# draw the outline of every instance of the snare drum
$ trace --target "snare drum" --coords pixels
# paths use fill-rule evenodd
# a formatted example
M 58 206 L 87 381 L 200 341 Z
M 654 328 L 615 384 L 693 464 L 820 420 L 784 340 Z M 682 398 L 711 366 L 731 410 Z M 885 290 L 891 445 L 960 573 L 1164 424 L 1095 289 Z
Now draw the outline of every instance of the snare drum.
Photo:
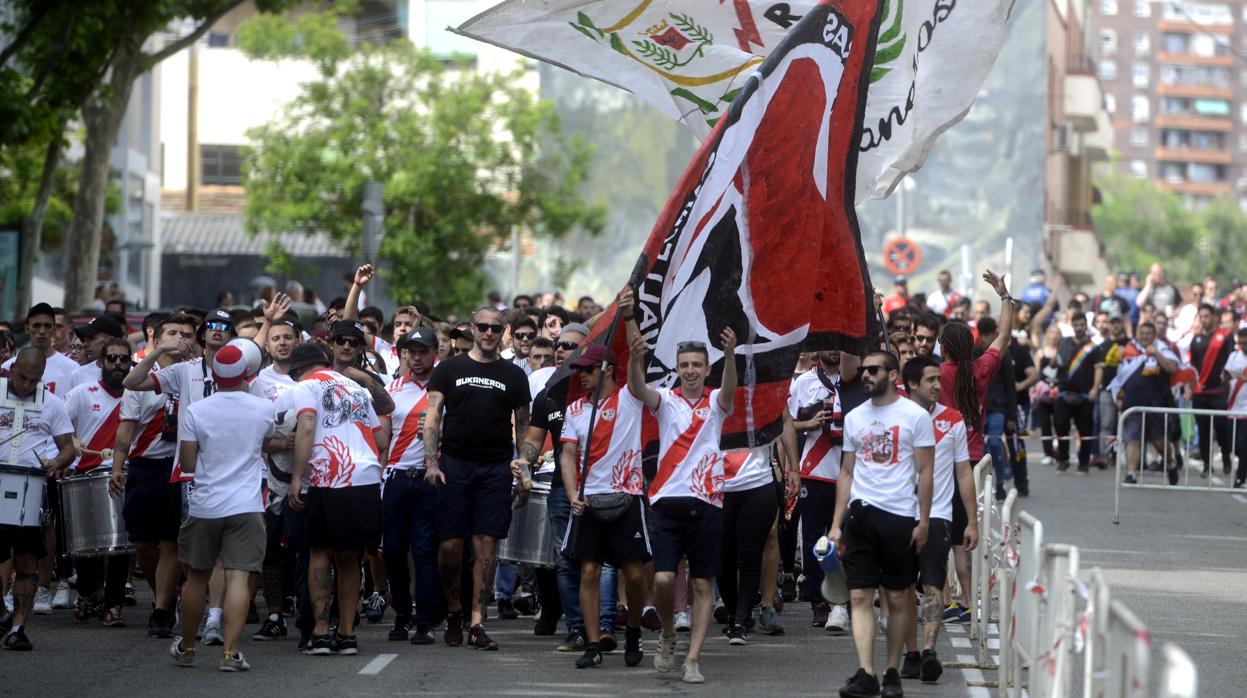
M 547 505 L 551 486 L 548 480 L 535 479 L 529 494 L 527 505 L 514 511 L 507 538 L 499 542 L 497 557 L 501 560 L 516 563 L 526 563 L 540 567 L 553 568 L 556 562 L 553 538 L 547 515 Z
M 123 515 L 124 497 L 113 497 L 108 490 L 110 472 L 108 468 L 100 468 L 88 474 L 67 478 L 59 482 L 64 530 L 64 546 L 67 554 L 73 557 L 97 557 L 128 553 L 133 550 L 125 530 Z
M 23 527 L 40 527 L 46 476 L 42 470 L 28 467 L 0 464 L 0 525 Z

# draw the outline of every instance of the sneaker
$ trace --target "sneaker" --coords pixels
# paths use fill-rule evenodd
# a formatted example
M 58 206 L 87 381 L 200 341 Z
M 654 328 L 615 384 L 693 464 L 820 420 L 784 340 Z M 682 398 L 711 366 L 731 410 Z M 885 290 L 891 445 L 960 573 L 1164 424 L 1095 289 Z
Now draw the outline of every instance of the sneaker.
M 1244 489 L 1245 484 L 1247 484 L 1247 480 L 1235 479 L 1232 485 L 1234 489 Z M 1176 484 L 1176 478 L 1172 478 L 1170 484 Z
M 92 619 L 101 617 L 104 610 L 102 603 L 85 597 L 79 596 L 76 601 L 74 610 L 72 614 L 73 620 L 80 623 L 86 622 Z
M 203 643 L 207 646 L 223 646 L 223 636 L 221 624 L 219 621 L 214 622 L 210 621 L 204 626 L 203 635 Z
M 713 617 L 715 621 L 720 624 L 725 624 L 729 622 L 728 611 L 726 607 L 721 599 L 716 599 L 713 610 Z
M 1182 469 L 1177 467 L 1169 467 L 1166 473 L 1168 482 L 1171 486 L 1175 486 L 1179 484 Z M 1240 481 L 1236 481 L 1236 487 L 1240 487 Z
M 691 628 L 691 612 L 687 611 L 681 611 L 675 614 L 674 624 L 677 632 L 688 632 Z
M 812 627 L 824 627 L 828 621 L 830 610 L 830 606 L 825 603 L 820 603 L 812 606 Z
M 372 623 L 378 623 L 383 619 L 388 603 L 384 595 L 374 591 L 365 604 L 365 616 L 368 621 Z
M 196 652 L 195 648 L 185 649 L 181 647 L 182 637 L 175 637 L 169 651 L 176 664 L 183 667 L 193 667 L 195 662 L 195 656 Z
M 943 668 L 935 650 L 923 650 L 921 657 L 921 667 L 920 678 L 923 683 L 936 683 L 942 674 Z
M 781 598 L 786 602 L 792 602 L 796 600 L 797 596 L 796 579 L 792 574 L 784 574 L 783 578 L 780 584 L 780 590 Z
M 1138 479 L 1135 473 L 1132 472 L 1125 475 L 1123 481 L 1126 484 L 1138 484 Z
M 499 649 L 498 644 L 489 637 L 481 624 L 476 624 L 470 629 L 468 634 L 467 645 L 473 649 L 489 651 L 495 651 Z
M 68 582 L 61 580 L 57 585 L 51 604 L 53 609 L 68 609 L 73 608 L 73 603 Z M 127 591 L 131 592 L 131 586 L 127 584 Z
M 168 638 L 173 636 L 174 624 L 174 618 L 172 613 L 164 609 L 156 608 L 149 614 L 148 627 L 148 636 L 155 638 Z
M 607 629 L 602 629 L 600 632 L 600 636 L 598 644 L 602 653 L 608 653 L 612 652 L 617 648 L 618 644 L 613 632 Z
M 122 615 L 120 606 L 115 606 L 108 609 L 103 616 L 102 620 L 104 627 L 125 627 L 126 623 Z
M 588 646 L 587 638 L 583 629 L 578 628 L 570 630 L 564 641 L 558 646 L 557 651 L 566 653 L 577 652 L 583 652 Z
M 686 660 L 683 666 L 683 673 L 682 682 L 692 684 L 701 684 L 705 682 L 705 678 L 700 671 L 698 661 Z
M 135 607 L 137 604 L 136 594 L 132 584 L 128 583 L 124 585 L 124 596 L 122 605 L 126 607 Z M 56 607 L 54 598 L 53 608 Z M 59 584 L 57 594 L 59 594 Z
M 228 653 L 224 653 L 221 661 L 218 667 L 219 671 L 226 672 L 244 672 L 249 670 L 250 666 L 245 659 L 241 652 L 232 655 Z
M 463 631 L 463 623 L 464 617 L 463 610 L 449 612 L 446 621 L 446 628 L 443 634 L 443 639 L 446 645 L 453 647 L 461 646 L 464 640 Z
M 585 651 L 582 656 L 576 660 L 575 665 L 577 669 L 593 668 L 601 666 L 603 659 L 603 655 L 599 647 L 595 645 L 590 645 Z
M 1050 456 L 1044 456 L 1041 460 L 1041 464 L 1045 466 L 1050 466 L 1054 463 L 1054 459 Z
M 760 613 L 758 618 L 757 627 L 760 632 L 767 635 L 782 635 L 786 632 L 782 623 L 779 619 L 774 609 L 768 608 L 763 608 Z
M 967 610 L 958 602 L 953 603 L 948 605 L 943 613 L 943 620 L 946 622 L 958 622 L 962 613 Z
M 498 609 L 498 615 L 501 620 L 517 620 L 519 615 L 514 606 L 511 600 L 507 599 L 499 600 L 497 605 Z
M 33 608 L 34 615 L 50 615 L 52 608 L 51 602 L 52 596 L 46 587 L 38 586 L 36 591 Z
M 433 626 L 429 625 L 417 625 L 411 635 L 410 639 L 410 643 L 414 645 L 429 645 L 434 644 L 433 630 Z
M 282 610 L 283 616 L 290 617 L 296 615 L 297 609 L 297 598 L 294 596 L 287 596 L 283 598 Z
M 1081 463 L 1077 467 L 1077 474 L 1082 475 L 1089 475 L 1089 465 Z
M 824 625 L 825 630 L 833 634 L 843 634 L 848 631 L 850 624 L 849 614 L 845 606 L 837 605 L 832 607 L 830 612 Z
M 345 636 L 334 633 L 331 648 L 333 654 L 348 656 L 358 655 L 358 650 L 357 639 L 355 634 Z
M 1058 472 L 1067 472 L 1070 466 L 1070 462 L 1066 460 L 1067 461 L 1061 461 L 1058 463 L 1056 468 Z
M 657 653 L 654 660 L 654 666 L 657 671 L 661 673 L 670 672 L 674 665 L 674 655 L 676 647 L 676 637 L 674 634 L 670 635 L 661 634 L 659 640 Z
M 738 646 L 743 646 L 748 644 L 745 629 L 742 625 L 734 625 L 729 629 L 728 636 L 729 645 Z
M 651 632 L 657 632 L 661 631 L 661 621 L 654 607 L 648 607 L 644 609 L 641 623 L 642 627 Z
M 613 626 L 616 628 L 626 628 L 628 625 L 628 610 L 626 605 L 621 604 L 617 606 L 614 618 Z
M 326 634 L 327 635 L 313 635 L 310 642 L 310 646 L 306 647 L 303 651 L 304 654 L 315 656 L 327 656 L 333 653 L 333 642 L 334 636 Z
M 534 625 L 533 634 L 536 636 L 553 636 L 558 632 L 557 617 L 548 617 L 552 614 L 543 613 L 537 620 Z
M 866 672 L 864 668 L 860 668 L 850 677 L 846 683 L 839 691 L 840 698 L 873 698 L 880 695 L 880 686 L 876 676 Z
M 14 626 L 5 636 L 3 640 L 3 645 L 4 649 L 12 651 L 31 651 L 33 647 L 22 626 Z
M 296 646 L 297 651 L 303 654 L 310 654 L 313 647 L 313 636 L 311 630 L 299 628 L 300 636 Z
M 922 655 L 916 651 L 905 652 L 903 658 L 900 673 L 901 679 L 917 679 L 920 677 L 922 660 Z
M 395 620 L 394 627 L 389 631 L 388 638 L 391 641 L 405 641 L 409 639 L 409 635 L 412 624 L 410 617 L 402 616 L 397 616 Z
M 643 653 L 640 627 L 628 628 L 625 631 L 625 649 L 624 656 L 625 664 L 629 667 L 635 667 L 639 665 L 643 659 Z
M 880 608 L 876 606 L 874 610 L 879 635 L 886 635 L 887 632 L 888 620 L 887 616 L 882 615 Z
M 287 636 L 288 630 L 284 618 L 278 613 L 271 613 L 263 622 L 260 628 L 251 638 L 255 641 L 268 641 L 280 639 Z
M 896 669 L 890 668 L 885 672 L 881 687 L 881 694 L 883 698 L 903 698 L 904 692 L 900 676 Z
M 520 616 L 534 616 L 539 610 L 540 606 L 535 595 L 530 593 L 519 593 L 513 598 L 512 605 L 516 612 Z

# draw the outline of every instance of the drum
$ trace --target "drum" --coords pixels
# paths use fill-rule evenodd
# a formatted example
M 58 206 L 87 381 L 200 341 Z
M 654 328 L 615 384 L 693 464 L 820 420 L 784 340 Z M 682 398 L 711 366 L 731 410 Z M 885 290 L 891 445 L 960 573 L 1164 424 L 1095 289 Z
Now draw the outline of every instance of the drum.
M 24 527 L 40 527 L 46 476 L 42 470 L 27 467 L 0 464 L 0 525 Z
M 123 517 L 123 497 L 113 497 L 108 490 L 109 469 L 101 468 L 91 473 L 64 479 L 59 483 L 64 529 L 64 546 L 67 554 L 73 557 L 98 557 L 131 552 L 133 548 L 127 537 Z
M 547 515 L 547 506 L 551 483 L 547 480 L 534 479 L 533 489 L 529 491 L 529 497 L 527 505 L 513 511 L 508 537 L 500 542 L 497 555 L 500 560 L 516 563 L 526 563 L 540 567 L 553 568 L 555 564 L 555 554 L 553 538 Z

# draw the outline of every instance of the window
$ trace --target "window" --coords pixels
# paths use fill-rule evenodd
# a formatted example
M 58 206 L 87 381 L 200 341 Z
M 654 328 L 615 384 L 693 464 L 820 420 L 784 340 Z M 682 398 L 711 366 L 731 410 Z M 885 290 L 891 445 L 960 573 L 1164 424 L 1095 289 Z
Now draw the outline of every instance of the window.
M 1116 15 L 1118 10 L 1117 0 L 1100 0 L 1100 14 L 1107 16 Z
M 1134 35 L 1134 52 L 1137 57 L 1144 57 L 1150 55 L 1150 34 L 1143 32 L 1139 32 Z
M 1100 34 L 1101 46 L 1101 55 L 1106 56 L 1112 56 L 1116 54 L 1117 50 L 1117 35 L 1115 30 L 1108 28 L 1101 30 Z
M 1243 125 L 1247 125 L 1247 102 L 1240 103 L 1240 119 Z
M 1133 177 L 1140 178 L 1146 178 L 1148 175 L 1146 162 L 1142 160 L 1132 160 L 1129 165 L 1130 169 L 1130 173 Z
M 1116 100 L 1115 95 L 1108 93 L 1104 94 L 1104 102 L 1106 111 L 1111 114 L 1116 113 Z
M 1151 17 L 1151 0 L 1135 0 L 1134 5 L 1134 12 L 1137 17 Z
M 1149 121 L 1150 117 L 1150 104 L 1149 100 L 1146 96 L 1138 95 L 1132 96 L 1132 118 L 1135 123 L 1145 123 Z
M 1209 99 L 1193 99 L 1193 105 L 1194 113 L 1199 116 L 1227 118 L 1231 115 L 1230 104 L 1227 100 Z
M 1186 0 L 1163 2 L 1162 18 L 1169 20 L 1203 25 L 1218 24 L 1233 24 L 1233 15 L 1229 5 L 1225 3 L 1201 2 Z
M 1224 181 L 1226 173 L 1225 166 L 1202 163 L 1189 163 L 1187 168 L 1190 181 L 1207 183 Z
M 1117 65 L 1115 61 L 1108 59 L 1104 59 L 1099 62 L 1099 78 L 1106 80 L 1114 80 L 1117 76 Z
M 200 144 L 201 168 L 201 183 L 207 185 L 241 185 L 241 160 L 240 147 L 236 145 L 218 145 Z
M 1148 129 L 1145 127 L 1134 127 L 1131 129 L 1130 138 L 1131 144 L 1137 146 L 1146 146 L 1148 143 Z
M 1186 181 L 1185 167 L 1182 163 L 1166 162 L 1159 163 L 1159 176 L 1166 181 L 1173 183 L 1181 183 Z
M 1132 80 L 1134 87 L 1143 89 L 1148 87 L 1149 82 L 1150 73 L 1148 64 L 1144 63 L 1134 63 L 1132 67 Z
M 1247 152 L 1247 133 L 1239 135 L 1239 150 L 1242 152 Z
M 1232 83 L 1230 68 L 1199 65 L 1162 64 L 1160 68 L 1159 76 L 1159 83 L 1167 85 L 1176 85 L 1190 87 L 1205 87 L 1228 88 Z

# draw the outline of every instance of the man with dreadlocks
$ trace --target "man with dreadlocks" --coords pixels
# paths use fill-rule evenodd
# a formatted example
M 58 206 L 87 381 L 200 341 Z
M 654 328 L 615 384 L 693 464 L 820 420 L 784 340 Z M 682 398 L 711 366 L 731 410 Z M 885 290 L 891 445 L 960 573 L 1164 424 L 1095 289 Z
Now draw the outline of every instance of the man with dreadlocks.
M 944 361 L 940 367 L 940 404 L 955 409 L 964 416 L 967 432 L 967 442 L 971 464 L 976 463 L 983 457 L 985 448 L 983 430 L 984 404 L 989 381 L 999 368 L 1003 351 L 1010 340 L 1014 313 L 1013 299 L 1009 294 L 1003 278 L 987 269 L 982 277 L 1002 299 L 997 337 L 977 359 L 973 357 L 975 342 L 971 328 L 963 321 L 950 321 L 944 328 L 940 341 Z M 963 534 L 968 522 L 968 515 L 961 501 L 959 489 L 954 480 L 952 542 L 956 567 L 963 589 L 967 589 L 970 578 L 970 565 Z M 956 618 L 964 623 L 970 619 L 964 603 L 953 603 L 945 612 L 945 619 Z

